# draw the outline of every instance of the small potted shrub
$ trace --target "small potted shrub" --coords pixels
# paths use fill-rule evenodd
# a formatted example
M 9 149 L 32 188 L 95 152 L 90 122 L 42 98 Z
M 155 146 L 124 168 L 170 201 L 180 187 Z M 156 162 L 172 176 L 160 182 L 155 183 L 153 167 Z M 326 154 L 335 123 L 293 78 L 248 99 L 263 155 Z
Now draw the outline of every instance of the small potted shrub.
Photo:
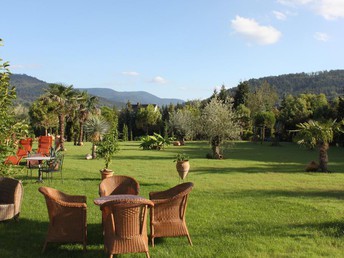
M 179 175 L 182 180 L 186 177 L 189 171 L 190 167 L 189 161 L 189 157 L 184 153 L 178 153 L 175 158 L 174 162 L 176 162 L 176 168 Z
M 105 163 L 105 167 L 101 170 L 100 171 L 102 176 L 102 180 L 113 175 L 113 171 L 109 168 L 109 164 L 111 163 L 113 155 L 120 150 L 118 145 L 117 138 L 114 132 L 110 132 L 110 133 L 105 135 L 101 141 L 97 143 L 97 150 L 96 148 L 97 157 L 102 158 L 104 159 Z

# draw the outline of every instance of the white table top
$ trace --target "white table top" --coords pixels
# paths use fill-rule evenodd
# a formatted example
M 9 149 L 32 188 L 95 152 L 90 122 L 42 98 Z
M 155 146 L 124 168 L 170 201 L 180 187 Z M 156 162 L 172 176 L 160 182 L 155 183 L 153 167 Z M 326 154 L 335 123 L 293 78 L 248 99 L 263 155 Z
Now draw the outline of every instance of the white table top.
M 51 160 L 55 159 L 55 157 L 45 156 L 35 156 L 31 157 L 27 157 L 24 159 L 29 160 L 41 161 L 46 160 Z

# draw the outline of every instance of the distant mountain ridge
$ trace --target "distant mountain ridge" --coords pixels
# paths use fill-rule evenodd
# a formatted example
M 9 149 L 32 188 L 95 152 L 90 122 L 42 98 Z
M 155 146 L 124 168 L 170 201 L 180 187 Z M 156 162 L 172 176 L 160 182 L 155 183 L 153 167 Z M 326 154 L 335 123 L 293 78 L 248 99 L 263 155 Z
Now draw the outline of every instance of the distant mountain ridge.
M 163 105 L 167 105 L 171 104 L 171 103 L 175 105 L 179 103 L 181 104 L 186 101 L 180 99 L 166 98 L 160 98 L 154 95 L 144 91 L 123 92 L 119 92 L 111 89 L 105 88 L 78 88 L 78 90 L 85 91 L 92 95 L 98 96 L 103 98 L 117 102 L 127 103 L 129 100 L 133 104 L 139 103 L 142 104 L 156 104 L 160 106 Z
M 105 88 L 75 88 L 76 90 L 85 91 L 92 95 L 99 97 L 101 105 L 105 105 L 110 106 L 115 105 L 119 107 L 123 106 L 129 101 L 133 104 L 139 103 L 142 104 L 156 104 L 160 106 L 164 105 L 168 105 L 171 103 L 175 105 L 178 103 L 182 104 L 185 100 L 177 99 L 172 99 L 160 98 L 154 95 L 144 91 L 123 92 L 119 92 L 111 89 Z M 45 92 L 45 90 L 49 87 L 49 83 L 43 81 L 31 76 L 24 74 L 12 74 L 10 77 L 10 84 L 16 87 L 17 97 L 17 103 L 27 103 L 29 104 L 34 101 Z
M 296 96 L 302 93 L 312 93 L 316 94 L 323 93 L 331 100 L 335 97 L 344 95 L 344 70 L 332 70 L 310 73 L 303 73 L 287 74 L 276 76 L 271 76 L 247 80 L 251 90 L 259 86 L 265 81 L 275 88 L 279 95 L 280 99 L 289 94 Z M 160 106 L 180 103 L 184 103 L 184 100 L 169 98 L 166 99 L 155 96 L 147 92 L 142 91 L 124 92 L 120 92 L 107 88 L 75 88 L 81 91 L 86 91 L 92 95 L 98 96 L 100 100 L 100 104 L 110 106 L 115 105 L 118 107 L 124 106 L 129 101 L 133 104 L 141 103 L 142 104 L 156 104 Z M 34 77 L 23 74 L 11 74 L 11 84 L 15 86 L 17 91 L 17 102 L 30 104 L 46 91 L 49 84 Z M 237 87 L 228 90 L 232 95 Z

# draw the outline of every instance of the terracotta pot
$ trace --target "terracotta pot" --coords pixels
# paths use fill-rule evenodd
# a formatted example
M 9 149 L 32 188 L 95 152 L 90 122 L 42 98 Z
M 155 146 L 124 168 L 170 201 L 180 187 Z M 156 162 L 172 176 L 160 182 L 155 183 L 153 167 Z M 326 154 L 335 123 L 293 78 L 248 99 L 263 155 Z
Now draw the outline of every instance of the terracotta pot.
M 109 177 L 113 176 L 114 172 L 112 170 L 108 169 L 102 169 L 104 170 L 100 170 L 101 175 L 102 179 L 102 180 L 108 177 Z
M 185 161 L 177 161 L 176 166 L 176 168 L 181 179 L 184 179 L 187 175 L 189 171 L 190 167 L 189 161 L 187 160 Z

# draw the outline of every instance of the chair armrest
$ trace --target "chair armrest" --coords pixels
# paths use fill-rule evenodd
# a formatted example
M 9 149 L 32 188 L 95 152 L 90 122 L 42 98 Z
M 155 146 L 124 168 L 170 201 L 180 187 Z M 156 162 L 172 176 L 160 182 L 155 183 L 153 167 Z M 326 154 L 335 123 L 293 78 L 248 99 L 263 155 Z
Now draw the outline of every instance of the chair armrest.
M 86 203 L 74 202 L 67 202 L 60 200 L 55 200 L 55 202 L 62 206 L 66 207 L 75 208 L 87 208 L 87 204 Z

